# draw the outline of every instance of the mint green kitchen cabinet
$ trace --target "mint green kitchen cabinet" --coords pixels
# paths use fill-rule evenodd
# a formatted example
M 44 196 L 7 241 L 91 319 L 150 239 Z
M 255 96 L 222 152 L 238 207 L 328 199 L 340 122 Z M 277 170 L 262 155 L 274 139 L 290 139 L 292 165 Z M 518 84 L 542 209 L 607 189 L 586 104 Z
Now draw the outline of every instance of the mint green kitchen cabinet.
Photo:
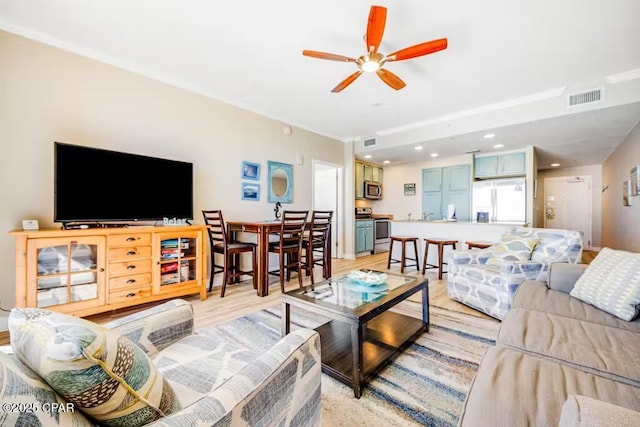
M 476 178 L 487 177 L 491 177 L 496 176 L 498 169 L 498 156 L 489 156 L 485 157 L 476 157 L 474 160 L 474 175 Z
M 524 152 L 520 153 L 504 154 L 498 157 L 498 171 L 499 175 L 524 175 L 526 172 L 526 163 L 525 159 L 526 157 Z
M 422 184 L 422 209 L 424 213 L 431 213 L 430 219 L 441 219 L 446 217 L 449 204 L 454 204 L 456 208 L 456 216 L 459 221 L 468 221 L 470 218 L 470 188 L 471 184 L 470 165 L 458 165 L 449 167 L 423 169 Z
M 489 156 L 477 157 L 474 158 L 474 178 L 487 178 L 505 176 L 514 176 L 525 175 L 526 171 L 526 155 L 523 151 L 519 153 L 513 153 Z
M 369 251 L 374 251 L 374 220 L 356 220 L 355 225 L 355 252 L 357 253 Z

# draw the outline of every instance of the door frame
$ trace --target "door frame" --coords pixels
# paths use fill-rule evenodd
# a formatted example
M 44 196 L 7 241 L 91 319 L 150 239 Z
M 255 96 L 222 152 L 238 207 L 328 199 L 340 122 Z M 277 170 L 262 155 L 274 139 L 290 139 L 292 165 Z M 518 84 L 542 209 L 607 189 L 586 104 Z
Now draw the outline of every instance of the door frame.
M 545 213 L 547 201 L 548 183 L 550 181 L 566 181 L 580 179 L 584 181 L 587 185 L 588 192 L 586 213 L 588 218 L 588 229 L 584 231 L 585 235 L 583 237 L 583 249 L 591 250 L 593 246 L 593 205 L 592 182 L 592 175 L 579 175 L 577 176 L 550 177 L 544 179 L 544 187 L 543 202 L 542 206 L 543 210 L 543 220 L 544 228 L 547 228 L 547 218 Z
M 343 165 L 314 159 L 312 161 L 312 203 L 313 209 L 316 209 L 316 201 L 315 186 L 317 166 L 322 165 L 336 170 L 336 200 L 336 208 L 334 213 L 335 223 L 335 234 L 336 238 L 333 244 L 335 250 L 334 255 L 335 258 L 344 258 L 344 207 L 345 203 L 344 198 L 344 169 Z

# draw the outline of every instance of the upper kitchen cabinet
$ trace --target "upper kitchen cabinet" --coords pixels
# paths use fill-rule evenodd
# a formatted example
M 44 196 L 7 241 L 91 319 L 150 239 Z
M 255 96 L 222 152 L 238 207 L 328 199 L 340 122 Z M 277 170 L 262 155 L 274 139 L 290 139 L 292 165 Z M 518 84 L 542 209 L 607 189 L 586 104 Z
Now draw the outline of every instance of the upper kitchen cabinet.
M 424 213 L 430 213 L 434 215 L 433 219 L 439 219 L 445 217 L 447 213 L 448 204 L 454 204 L 456 208 L 456 216 L 458 220 L 465 221 L 470 219 L 470 165 L 458 165 L 453 167 L 423 169 L 422 184 L 423 193 L 422 196 L 422 207 Z
M 373 182 L 382 183 L 383 171 L 382 167 L 376 166 L 374 165 L 364 164 L 364 180 Z
M 364 199 L 364 164 L 356 161 L 355 166 L 355 199 Z
M 442 168 L 432 168 L 430 169 L 423 169 L 423 183 L 422 187 L 424 192 L 442 192 Z
M 525 175 L 526 171 L 526 156 L 525 152 L 520 152 L 516 153 L 513 153 L 489 156 L 477 157 L 474 158 L 474 178 L 486 178 L 506 176 L 516 176 Z
M 377 183 L 383 183 L 383 168 L 377 165 L 372 164 L 359 161 L 355 161 L 355 199 L 365 199 L 364 186 L 364 182 L 369 181 Z

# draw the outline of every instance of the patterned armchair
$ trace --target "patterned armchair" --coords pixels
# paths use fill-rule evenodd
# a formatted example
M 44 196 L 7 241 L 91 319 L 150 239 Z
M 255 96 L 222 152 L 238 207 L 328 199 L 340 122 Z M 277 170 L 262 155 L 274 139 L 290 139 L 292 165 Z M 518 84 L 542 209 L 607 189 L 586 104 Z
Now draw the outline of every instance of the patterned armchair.
M 581 232 L 568 230 L 533 228 L 514 228 L 504 235 L 515 235 L 522 238 L 536 237 L 538 241 L 528 261 L 505 261 L 498 265 L 487 264 L 488 260 L 494 256 L 494 246 L 485 249 L 457 250 L 453 252 L 447 286 L 449 297 L 501 320 L 509 310 L 518 287 L 526 280 L 533 280 L 547 282 L 550 263 L 558 262 L 571 263 L 580 263 L 583 245 Z
M 193 310 L 190 303 L 181 299 L 176 299 L 103 325 L 109 330 L 127 338 L 140 348 L 171 386 L 182 408 L 146 425 L 160 427 L 276 425 L 313 427 L 321 425 L 321 367 L 320 340 L 317 332 L 307 329 L 297 329 L 263 351 L 246 349 L 226 340 L 224 336 L 207 328 L 194 330 Z M 0 400 L 11 407 L 37 409 L 0 413 L 0 425 L 59 426 L 87 427 L 96 425 L 76 406 L 70 405 L 33 371 L 20 361 L 10 347 L 0 347 Z M 128 357 L 115 365 L 120 373 L 126 369 L 135 370 L 136 375 L 126 375 L 130 382 L 153 371 L 133 356 L 134 352 L 125 352 Z M 87 389 L 98 397 L 108 397 L 121 393 L 108 393 L 112 388 L 86 385 L 92 378 L 82 377 Z M 127 418 L 127 411 L 113 408 L 119 418 L 107 425 L 131 425 L 137 419 Z M 103 350 L 112 360 L 123 352 Z M 111 384 L 106 375 L 97 375 L 101 381 Z M 79 370 L 71 370 L 77 380 Z M 89 374 L 98 370 L 86 368 Z M 75 332 L 82 328 L 66 328 Z M 51 411 L 41 410 L 48 406 Z

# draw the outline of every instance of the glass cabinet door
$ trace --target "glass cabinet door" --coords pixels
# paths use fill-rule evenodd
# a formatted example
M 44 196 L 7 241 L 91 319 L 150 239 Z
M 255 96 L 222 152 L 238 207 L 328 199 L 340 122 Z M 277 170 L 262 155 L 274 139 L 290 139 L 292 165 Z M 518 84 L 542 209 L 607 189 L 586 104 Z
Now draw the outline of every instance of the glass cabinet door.
M 198 237 L 198 233 L 184 233 L 177 235 L 166 233 L 160 235 L 159 246 L 160 253 L 159 256 L 160 292 L 170 292 L 172 287 L 183 285 L 197 285 L 196 281 L 199 280 L 199 248 L 202 243 Z
M 72 304 L 76 309 L 78 305 L 85 307 L 104 304 L 104 237 L 99 236 L 94 237 L 38 239 L 30 245 L 28 256 L 32 258 L 30 268 L 29 279 L 30 284 L 27 297 L 27 303 L 29 307 L 48 307 Z

